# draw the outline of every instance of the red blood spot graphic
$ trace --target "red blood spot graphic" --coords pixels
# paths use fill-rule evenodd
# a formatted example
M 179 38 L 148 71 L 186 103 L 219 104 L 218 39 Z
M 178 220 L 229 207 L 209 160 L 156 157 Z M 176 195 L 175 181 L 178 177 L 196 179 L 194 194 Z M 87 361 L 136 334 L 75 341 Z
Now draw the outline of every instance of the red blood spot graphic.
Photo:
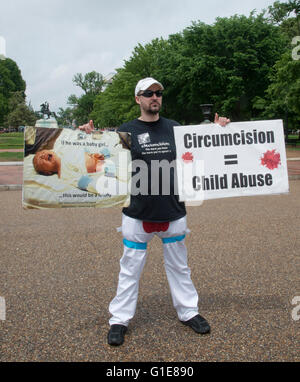
M 274 150 L 270 150 L 266 151 L 261 159 L 261 164 L 272 170 L 279 167 L 278 166 L 280 163 L 281 165 L 280 157 L 280 153 L 276 153 L 276 152 L 275 148 Z
M 143 222 L 143 227 L 145 232 L 149 233 L 156 232 L 162 232 L 160 231 L 166 232 L 169 227 L 169 222 L 158 223 L 150 222 Z
M 187 152 L 182 155 L 182 160 L 186 163 L 193 162 L 193 154 L 189 152 Z

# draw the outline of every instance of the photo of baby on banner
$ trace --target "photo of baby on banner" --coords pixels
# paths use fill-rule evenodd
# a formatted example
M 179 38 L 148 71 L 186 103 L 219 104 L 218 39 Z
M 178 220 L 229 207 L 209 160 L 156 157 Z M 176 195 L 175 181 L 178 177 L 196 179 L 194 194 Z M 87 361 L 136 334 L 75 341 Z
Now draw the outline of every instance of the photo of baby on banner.
M 23 200 L 23 208 L 51 208 L 74 207 L 97 207 L 126 206 L 129 202 L 128 186 L 130 179 L 130 173 L 129 164 L 131 160 L 130 152 L 126 143 L 126 138 L 113 131 L 96 131 L 91 134 L 87 134 L 82 131 L 65 128 L 60 129 L 37 127 L 26 127 L 24 135 Z

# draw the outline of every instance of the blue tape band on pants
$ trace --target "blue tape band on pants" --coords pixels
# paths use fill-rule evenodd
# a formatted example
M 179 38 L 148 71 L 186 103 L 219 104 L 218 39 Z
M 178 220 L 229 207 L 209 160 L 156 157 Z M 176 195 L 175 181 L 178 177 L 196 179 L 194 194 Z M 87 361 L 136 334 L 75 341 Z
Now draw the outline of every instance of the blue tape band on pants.
M 147 247 L 147 243 L 141 243 L 130 241 L 126 239 L 123 239 L 123 243 L 126 247 L 140 250 L 145 250 Z
M 181 235 L 181 236 L 172 237 L 168 238 L 163 238 L 162 240 L 164 244 L 171 243 L 172 243 L 183 240 L 185 237 L 185 235 Z

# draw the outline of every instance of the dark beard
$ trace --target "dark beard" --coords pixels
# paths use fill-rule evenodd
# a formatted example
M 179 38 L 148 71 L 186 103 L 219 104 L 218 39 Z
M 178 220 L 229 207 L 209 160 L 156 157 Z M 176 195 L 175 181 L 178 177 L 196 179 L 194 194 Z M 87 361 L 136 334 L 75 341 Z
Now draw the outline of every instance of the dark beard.
M 160 110 L 159 109 L 157 110 L 148 109 L 147 111 L 149 115 L 150 114 L 155 115 L 159 113 Z
M 151 108 L 151 105 L 148 109 L 144 110 L 146 109 L 143 110 L 148 114 L 154 115 L 158 114 L 161 108 L 161 107 L 158 103 L 157 106 L 158 104 L 158 109 L 155 109 L 155 110 Z

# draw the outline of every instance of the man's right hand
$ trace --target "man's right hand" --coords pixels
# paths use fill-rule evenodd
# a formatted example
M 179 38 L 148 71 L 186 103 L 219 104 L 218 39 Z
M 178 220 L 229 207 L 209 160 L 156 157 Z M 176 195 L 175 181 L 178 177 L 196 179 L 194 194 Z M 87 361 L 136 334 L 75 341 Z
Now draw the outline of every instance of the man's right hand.
M 84 131 L 88 134 L 89 134 L 93 131 L 95 130 L 94 123 L 93 125 L 93 120 L 90 120 L 89 123 L 82 125 L 78 127 L 79 129 Z

